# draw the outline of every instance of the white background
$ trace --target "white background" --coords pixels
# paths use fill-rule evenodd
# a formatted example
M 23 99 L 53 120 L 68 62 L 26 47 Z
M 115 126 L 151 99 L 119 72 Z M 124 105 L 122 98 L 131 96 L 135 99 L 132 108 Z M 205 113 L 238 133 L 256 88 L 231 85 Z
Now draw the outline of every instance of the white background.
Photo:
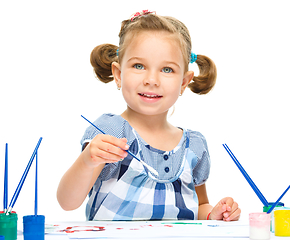
M 154 1 L 63 1 L 59 0 L 43 1 L 0 1 L 0 78 L 1 82 L 0 93 L 1 114 L 0 135 L 0 179 L 3 179 L 5 142 L 9 143 L 9 202 L 39 138 L 44 137 L 39 149 L 39 213 L 46 216 L 47 221 L 72 220 L 85 220 L 85 202 L 78 210 L 66 212 L 61 209 L 56 199 L 56 190 L 61 177 L 78 156 L 81 150 L 79 141 L 88 124 L 80 116 L 81 114 L 92 120 L 107 112 L 121 114 L 127 106 L 114 83 L 104 84 L 95 79 L 89 60 L 90 53 L 95 46 L 104 43 L 112 43 L 118 46 L 118 37 L 121 21 L 130 17 L 134 12 L 144 9 L 155 10 L 158 14 L 173 16 L 184 22 L 190 30 L 193 43 L 193 52 L 209 56 L 215 61 L 218 71 L 217 85 L 210 94 L 203 96 L 195 95 L 188 89 L 175 105 L 175 113 L 169 119 L 174 125 L 199 131 L 207 138 L 212 164 L 211 173 L 207 185 L 210 203 L 214 205 L 224 196 L 231 196 L 239 203 L 242 210 L 242 218 L 247 218 L 249 212 L 261 211 L 263 206 L 221 145 L 226 142 L 269 202 L 275 201 L 289 185 L 289 124 L 290 120 L 289 107 L 289 70 L 290 42 L 289 25 L 290 19 L 288 1 Z M 34 163 L 14 208 L 21 219 L 23 215 L 33 214 L 34 204 Z M 285 204 L 290 207 L 290 192 L 282 199 Z M 196 63 L 189 67 L 198 73 Z M 3 193 L 3 184 L 0 184 L 0 192 Z

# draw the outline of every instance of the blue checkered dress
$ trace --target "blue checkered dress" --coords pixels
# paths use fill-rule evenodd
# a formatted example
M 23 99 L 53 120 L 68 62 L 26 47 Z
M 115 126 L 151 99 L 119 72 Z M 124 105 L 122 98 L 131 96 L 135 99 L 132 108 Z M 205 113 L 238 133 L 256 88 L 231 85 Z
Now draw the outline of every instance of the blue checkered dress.
M 141 159 L 158 171 L 159 176 L 157 177 L 148 172 L 139 161 L 129 155 L 122 161 L 115 163 L 106 164 L 95 183 L 89 194 L 89 198 L 86 209 L 86 214 L 87 220 L 166 220 L 197 219 L 198 213 L 198 199 L 195 190 L 195 186 L 202 185 L 208 178 L 210 166 L 210 160 L 205 138 L 198 132 L 183 129 L 183 136 L 178 145 L 171 151 L 164 151 L 156 149 L 147 144 L 129 124 L 120 115 L 104 114 L 93 123 L 108 134 L 120 138 L 124 137 L 128 140 L 129 150 Z M 89 126 L 86 131 L 81 141 L 82 145 L 92 140 L 100 132 L 92 126 Z

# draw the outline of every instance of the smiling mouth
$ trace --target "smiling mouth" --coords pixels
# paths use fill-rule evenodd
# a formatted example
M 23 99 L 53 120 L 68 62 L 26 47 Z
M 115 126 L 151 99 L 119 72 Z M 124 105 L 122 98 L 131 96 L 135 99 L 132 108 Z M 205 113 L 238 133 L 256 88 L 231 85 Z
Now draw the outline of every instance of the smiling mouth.
M 156 94 L 152 95 L 142 93 L 138 93 L 140 96 L 148 98 L 160 98 L 163 96 L 159 95 L 154 95 Z

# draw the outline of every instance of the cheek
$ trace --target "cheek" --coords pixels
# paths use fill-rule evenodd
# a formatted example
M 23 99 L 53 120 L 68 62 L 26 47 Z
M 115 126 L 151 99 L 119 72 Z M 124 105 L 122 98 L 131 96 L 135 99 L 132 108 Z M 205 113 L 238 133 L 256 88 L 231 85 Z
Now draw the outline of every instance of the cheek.
M 121 81 L 121 85 L 122 89 L 129 91 L 129 92 L 134 90 L 135 88 L 136 90 L 136 81 L 134 79 L 127 76 L 126 78 L 122 78 Z
M 178 99 L 181 91 L 181 87 L 180 86 L 176 84 L 173 84 L 169 86 L 171 87 L 167 89 L 167 91 L 166 95 L 168 96 L 167 100 L 170 105 L 174 105 L 175 103 Z
M 168 85 L 168 90 L 171 94 L 175 96 L 179 96 L 179 95 L 181 91 L 182 86 L 182 82 L 177 80 L 176 78 L 174 82 L 173 80 L 169 86 Z
M 177 101 L 179 97 L 180 91 L 174 91 L 171 95 L 171 104 L 174 105 L 176 101 Z
M 139 84 L 142 83 L 142 78 L 141 74 L 135 74 L 129 71 L 123 71 L 121 74 L 121 84 L 122 88 L 130 89 L 132 90 L 136 89 Z
M 136 79 L 133 79 L 133 77 L 129 75 L 126 75 L 126 76 L 122 78 L 121 83 L 121 88 L 123 96 L 126 102 L 133 98 L 133 97 L 136 93 L 138 85 Z

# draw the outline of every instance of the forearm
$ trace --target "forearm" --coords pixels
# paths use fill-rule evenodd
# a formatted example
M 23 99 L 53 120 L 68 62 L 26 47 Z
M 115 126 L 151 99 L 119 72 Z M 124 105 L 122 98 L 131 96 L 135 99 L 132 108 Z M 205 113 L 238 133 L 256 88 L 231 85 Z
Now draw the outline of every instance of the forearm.
M 204 183 L 203 185 L 197 186 L 195 188 L 198 198 L 199 205 L 198 218 L 200 220 L 206 220 L 209 214 L 213 208 L 209 203 L 208 196 L 207 198 L 206 186 Z
M 78 158 L 74 163 L 64 175 L 61 180 L 57 192 L 57 198 L 60 205 L 63 209 L 68 210 L 72 210 L 78 208 L 82 204 L 106 163 L 114 163 L 127 156 L 126 150 L 130 147 L 127 144 L 127 139 L 124 138 L 120 139 L 109 135 L 99 134 L 89 143 L 82 152 Z
M 86 197 L 92 186 L 92 182 L 94 177 L 94 168 L 88 166 L 84 163 L 83 158 L 85 154 L 84 155 L 84 151 L 79 157 L 63 176 L 59 184 L 57 192 L 57 198 L 60 205 L 64 210 L 73 210 L 77 208 L 82 204 Z M 103 167 L 102 165 L 98 167 Z
M 199 204 L 198 219 L 201 220 L 207 220 L 208 215 L 211 211 L 213 208 L 209 203 L 205 203 L 200 205 Z

